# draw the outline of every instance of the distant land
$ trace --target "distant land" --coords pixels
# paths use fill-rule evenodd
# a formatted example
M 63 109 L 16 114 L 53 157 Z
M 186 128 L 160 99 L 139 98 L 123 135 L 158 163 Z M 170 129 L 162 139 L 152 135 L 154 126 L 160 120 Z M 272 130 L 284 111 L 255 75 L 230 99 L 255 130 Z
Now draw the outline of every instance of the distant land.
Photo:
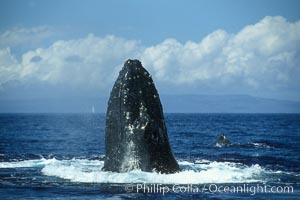
M 270 99 L 257 97 L 246 95 L 161 95 L 161 99 L 165 113 L 300 113 L 300 102 L 294 101 Z M 0 113 L 92 113 L 93 111 L 97 113 L 104 113 L 106 112 L 108 97 L 83 98 L 77 97 L 70 98 L 50 99 L 33 99 L 19 100 L 0 98 Z
M 163 104 L 165 112 L 186 113 L 300 113 L 300 102 L 263 98 L 246 95 L 167 95 L 161 97 Z

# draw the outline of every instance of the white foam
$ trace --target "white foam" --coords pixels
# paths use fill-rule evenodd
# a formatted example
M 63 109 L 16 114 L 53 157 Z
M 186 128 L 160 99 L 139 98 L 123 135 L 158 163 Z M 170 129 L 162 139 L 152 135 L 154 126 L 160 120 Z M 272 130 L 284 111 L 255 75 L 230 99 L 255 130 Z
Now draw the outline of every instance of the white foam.
M 256 147 L 268 148 L 272 148 L 268 145 L 263 143 L 250 143 Z
M 0 169 L 3 168 L 22 168 L 39 167 L 44 167 L 45 165 L 49 165 L 50 163 L 58 161 L 55 158 L 51 159 L 47 159 L 41 158 L 43 159 L 31 160 L 18 161 L 10 162 L 0 162 Z
M 182 171 L 174 174 L 164 174 L 144 172 L 137 170 L 125 173 L 117 173 L 101 171 L 105 161 L 82 159 L 61 160 L 51 159 L 43 159 L 14 162 L 4 162 L 0 163 L 0 168 L 9 168 L 32 167 L 40 167 L 43 174 L 47 176 L 52 176 L 67 179 L 73 182 L 98 183 L 150 183 L 173 184 L 190 184 L 213 183 L 236 183 L 263 182 L 262 178 L 266 171 L 258 165 L 247 166 L 240 164 L 228 162 L 223 162 L 197 161 L 193 163 L 186 161 L 179 161 L 179 164 Z

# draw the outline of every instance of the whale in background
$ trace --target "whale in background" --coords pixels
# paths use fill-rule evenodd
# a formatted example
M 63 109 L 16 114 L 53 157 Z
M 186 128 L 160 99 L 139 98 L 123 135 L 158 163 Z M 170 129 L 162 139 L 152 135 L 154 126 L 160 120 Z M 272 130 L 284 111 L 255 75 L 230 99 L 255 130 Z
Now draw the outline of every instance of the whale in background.
M 226 138 L 227 137 L 223 134 L 221 134 L 221 136 L 220 134 L 215 142 L 215 145 L 219 147 L 223 146 L 227 146 L 232 144 L 230 140 Z
M 148 172 L 156 171 L 162 173 L 174 173 L 179 171 L 179 166 L 173 155 L 169 141 L 163 114 L 163 111 L 159 96 L 154 84 L 151 76 L 143 66 L 139 60 L 127 60 L 124 65 L 114 85 L 110 95 L 106 117 L 106 127 L 105 146 L 106 155 L 103 169 L 106 171 L 119 172 L 126 172 L 137 169 Z

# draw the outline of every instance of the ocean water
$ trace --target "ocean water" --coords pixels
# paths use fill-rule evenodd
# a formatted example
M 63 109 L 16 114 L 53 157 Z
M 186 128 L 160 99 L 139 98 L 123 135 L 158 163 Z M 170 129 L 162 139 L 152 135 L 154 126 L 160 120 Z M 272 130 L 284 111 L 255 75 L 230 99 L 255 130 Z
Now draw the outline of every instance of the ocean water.
M 181 172 L 174 174 L 163 174 L 134 171 L 127 173 L 115 173 L 102 171 L 104 154 L 105 114 L 0 114 L 0 199 L 143 199 L 147 198 L 154 199 L 286 199 L 300 199 L 300 114 L 165 114 L 165 118 L 171 146 L 174 154 L 180 165 Z M 228 146 L 221 146 L 215 143 L 218 135 L 223 133 L 233 144 Z

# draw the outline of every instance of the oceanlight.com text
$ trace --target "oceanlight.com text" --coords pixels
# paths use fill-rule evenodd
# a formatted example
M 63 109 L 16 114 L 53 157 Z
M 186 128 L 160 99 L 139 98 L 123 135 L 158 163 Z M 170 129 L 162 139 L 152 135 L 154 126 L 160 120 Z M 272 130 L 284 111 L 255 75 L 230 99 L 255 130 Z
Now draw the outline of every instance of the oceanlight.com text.
M 178 184 L 171 185 L 157 184 L 150 184 L 138 183 L 136 184 L 129 184 L 125 185 L 125 190 L 128 192 L 140 193 L 155 194 L 160 194 L 164 195 L 168 193 L 233 193 L 231 194 L 238 193 L 243 193 L 251 195 L 255 195 L 259 193 L 271 194 L 278 193 L 293 193 L 293 186 L 289 185 L 280 185 L 272 186 L 264 184 L 236 184 L 232 185 L 212 184 L 204 184 L 200 185 L 194 184 L 187 184 L 182 185 Z

